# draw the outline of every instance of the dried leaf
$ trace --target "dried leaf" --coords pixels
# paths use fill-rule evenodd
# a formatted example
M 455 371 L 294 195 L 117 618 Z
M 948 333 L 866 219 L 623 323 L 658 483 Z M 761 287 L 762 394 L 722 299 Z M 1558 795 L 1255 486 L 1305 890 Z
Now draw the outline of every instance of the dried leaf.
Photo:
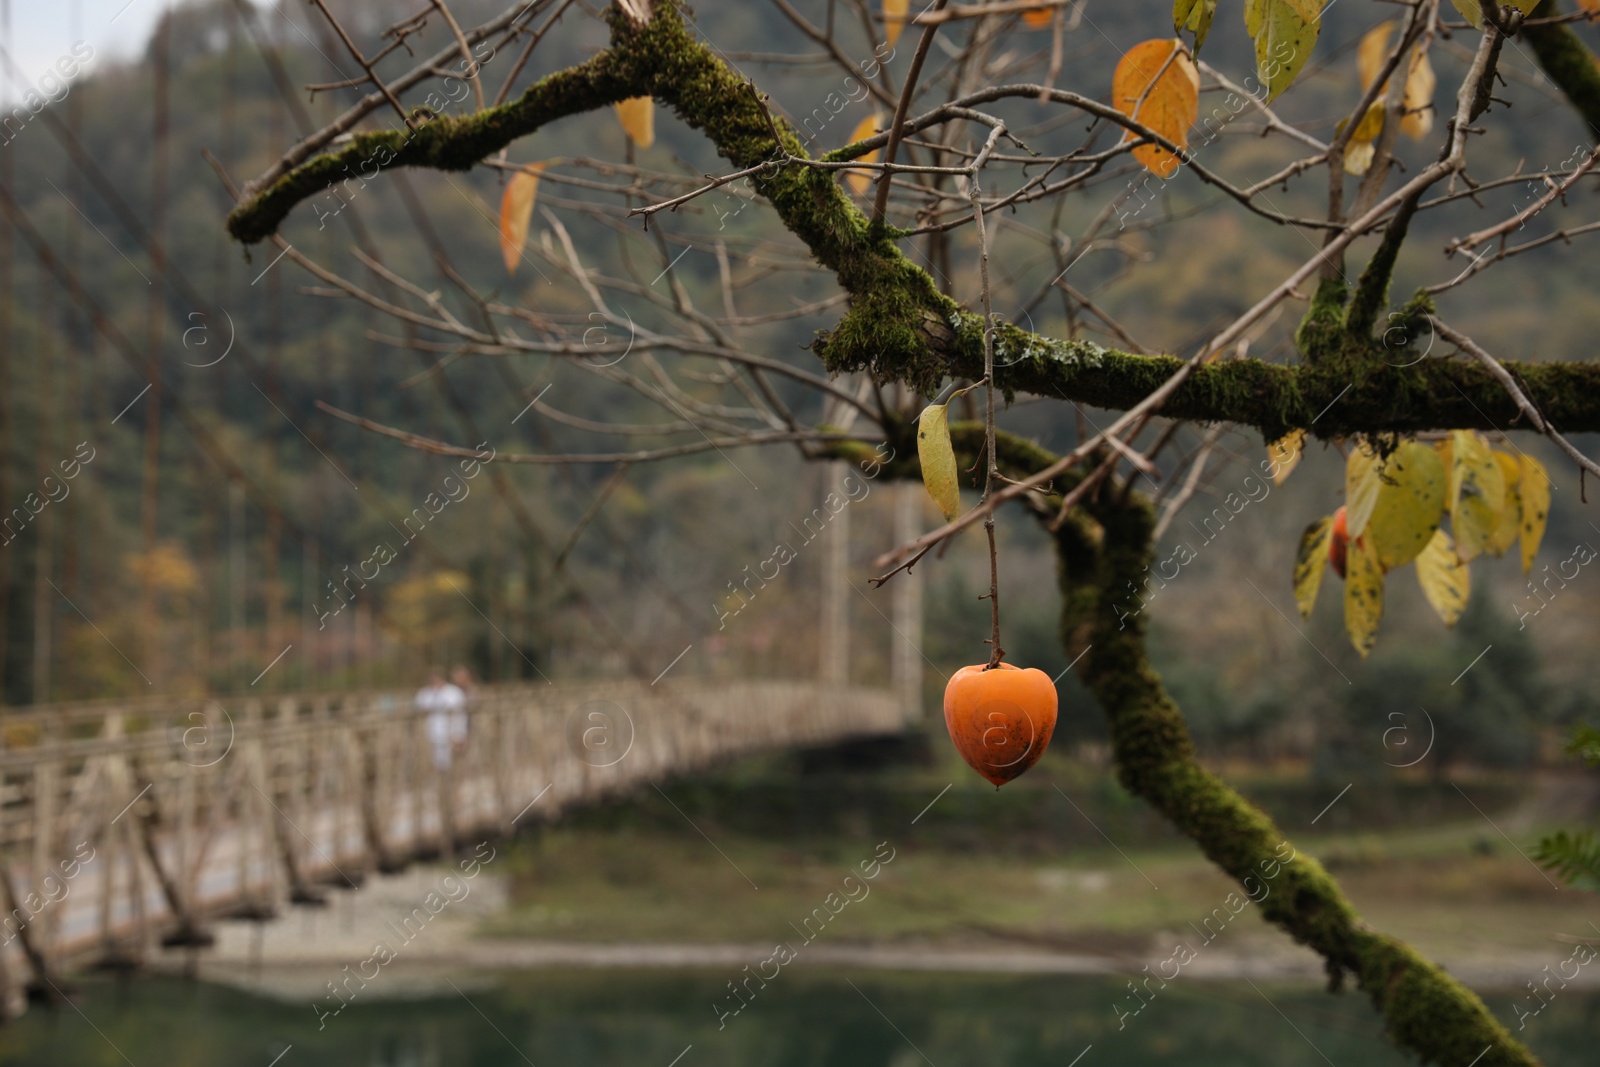
M 1363 36 L 1358 46 L 1357 63 L 1361 88 L 1363 92 L 1373 84 L 1387 56 L 1390 38 L 1396 25 L 1396 20 L 1389 20 L 1376 25 Z
M 1403 104 L 1406 112 L 1401 121 L 1400 131 L 1415 140 L 1421 140 L 1431 132 L 1433 121 L 1432 104 L 1437 82 L 1426 52 L 1418 49 L 1413 51 L 1404 92 Z
M 887 45 L 892 48 L 903 30 L 909 8 L 909 0 L 883 0 L 882 8 L 885 21 L 885 30 Z
M 958 477 L 953 447 L 948 428 L 948 412 L 946 403 L 926 406 L 918 419 L 918 453 L 925 487 L 948 521 L 954 519 L 960 512 Z
M 652 97 L 634 97 L 622 101 L 614 105 L 616 114 L 624 130 L 632 142 L 641 150 L 650 148 L 654 140 L 653 118 L 654 112 L 654 103 Z
M 1380 474 L 1381 466 L 1379 459 L 1366 442 L 1359 442 L 1351 451 L 1347 459 L 1346 487 L 1347 531 L 1352 542 L 1362 535 L 1375 507 L 1381 480 Z
M 514 274 L 524 248 L 531 215 L 535 203 L 540 174 L 546 165 L 540 162 L 523 166 L 508 181 L 502 196 L 499 219 L 499 235 L 502 254 L 508 273 Z
M 1443 520 L 1448 486 L 1447 472 L 1435 449 L 1415 441 L 1402 442 L 1385 462 L 1374 507 L 1366 526 L 1365 538 L 1371 545 L 1381 567 L 1386 571 L 1403 565 L 1418 557 Z
M 1443 622 L 1448 626 L 1453 626 L 1465 609 L 1470 591 L 1470 573 L 1468 567 L 1460 561 L 1448 533 L 1440 528 L 1416 560 L 1416 571 L 1423 594 Z
M 1295 597 L 1302 618 L 1310 619 L 1329 558 L 1328 550 L 1332 532 L 1333 516 L 1325 516 L 1308 525 L 1302 533 L 1297 551 L 1293 577 Z
M 1539 461 L 1524 453 L 1520 457 L 1519 493 L 1521 500 L 1521 550 L 1524 572 L 1529 573 L 1546 528 L 1551 495 L 1551 484 L 1544 467 Z
M 1181 149 L 1187 147 L 1187 133 L 1198 117 L 1198 72 L 1180 41 L 1156 39 L 1132 46 L 1117 65 L 1113 78 L 1113 101 L 1118 110 L 1165 137 Z M 1178 169 L 1180 159 L 1167 149 L 1155 144 L 1146 144 L 1133 149 L 1134 158 L 1160 177 L 1168 177 Z M 1126 131 L 1124 141 L 1138 139 L 1132 131 Z
M 1320 17 L 1325 4 L 1324 0 L 1245 0 L 1245 19 L 1247 32 L 1254 39 L 1259 79 L 1267 86 L 1269 102 L 1290 85 L 1309 59 L 1316 42 L 1321 24 Z
M 1370 545 L 1363 539 L 1351 539 L 1348 546 L 1345 585 L 1345 619 L 1347 631 L 1354 647 L 1364 659 L 1375 645 L 1378 626 L 1383 612 L 1384 586 L 1383 571 Z
M 1482 553 L 1489 543 L 1499 520 L 1505 497 L 1504 476 L 1486 441 L 1474 431 L 1452 431 L 1451 438 L 1453 460 L 1450 475 L 1450 491 L 1452 531 L 1459 558 L 1466 563 Z
M 1208 35 L 1217 7 L 1217 0 L 1174 0 L 1174 33 L 1187 29 L 1195 33 L 1194 52 L 1197 55 Z
M 1042 7 L 1026 10 L 1022 13 L 1022 22 L 1031 29 L 1040 29 L 1048 27 L 1054 19 L 1057 8 Z
M 1272 477 L 1275 485 L 1281 485 L 1297 466 L 1303 455 L 1306 432 L 1302 430 L 1294 430 L 1278 440 L 1269 444 L 1267 448 L 1270 460 L 1276 469 Z
M 879 113 L 875 113 L 861 120 L 853 130 L 848 143 L 854 143 L 875 135 L 881 131 Z M 844 179 L 855 196 L 864 196 L 871 185 L 873 172 L 846 170 Z M 877 149 L 858 158 L 862 163 L 874 163 L 879 159 L 880 153 Z

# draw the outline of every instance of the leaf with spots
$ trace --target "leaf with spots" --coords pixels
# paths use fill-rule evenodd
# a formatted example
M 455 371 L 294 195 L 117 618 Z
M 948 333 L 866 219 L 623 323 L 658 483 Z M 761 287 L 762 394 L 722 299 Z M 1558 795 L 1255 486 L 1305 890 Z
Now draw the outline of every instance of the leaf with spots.
M 1544 467 L 1538 460 L 1524 453 L 1520 457 L 1519 493 L 1521 500 L 1521 553 L 1525 573 L 1530 572 L 1547 524 L 1551 495 L 1551 484 Z
M 1448 533 L 1439 529 L 1416 561 L 1416 571 L 1423 594 L 1445 625 L 1452 627 L 1464 611 L 1470 592 L 1470 573 L 1468 567 L 1460 561 Z
M 948 425 L 948 410 L 946 404 L 934 404 L 924 408 L 919 417 L 917 437 L 918 453 L 925 487 L 948 521 L 953 519 L 960 513 L 960 505 L 957 467 Z
M 1460 559 L 1465 563 L 1481 554 L 1488 545 L 1498 524 L 1505 497 L 1504 475 L 1489 446 L 1482 436 L 1473 431 L 1451 431 L 1452 464 L 1450 470 L 1450 511 L 1456 550 Z
M 1422 552 L 1444 517 L 1448 480 L 1445 468 L 1435 449 L 1415 441 L 1405 441 L 1384 462 L 1374 507 L 1366 526 L 1365 537 L 1371 544 L 1381 567 L 1387 571 L 1408 563 Z
M 1308 525 L 1301 535 L 1294 567 L 1294 589 L 1296 601 L 1302 618 L 1309 619 L 1313 610 L 1329 557 L 1328 551 L 1333 522 L 1332 516 L 1325 516 Z
M 1360 442 L 1351 450 L 1347 460 L 1346 485 L 1346 518 L 1348 534 L 1352 541 L 1362 535 L 1377 503 L 1377 497 L 1381 482 L 1381 461 L 1366 442 Z
M 1517 456 L 1498 450 L 1491 452 L 1501 469 L 1505 487 L 1505 497 L 1499 519 L 1494 531 L 1485 546 L 1485 551 L 1496 557 L 1502 557 L 1516 541 L 1521 529 L 1521 494 L 1520 489 L 1521 467 Z
M 1384 592 L 1384 575 L 1375 553 L 1366 539 L 1352 538 L 1347 549 L 1345 588 L 1345 623 L 1351 642 L 1364 659 L 1374 646 L 1383 610 Z

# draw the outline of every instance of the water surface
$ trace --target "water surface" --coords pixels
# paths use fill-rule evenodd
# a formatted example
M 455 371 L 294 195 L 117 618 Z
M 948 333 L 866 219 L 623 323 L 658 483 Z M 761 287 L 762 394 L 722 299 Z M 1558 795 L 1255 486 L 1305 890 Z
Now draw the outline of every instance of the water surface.
M 1184 1064 L 1188 1067 L 1396 1067 L 1413 1062 L 1385 1044 L 1377 1018 L 1359 994 L 1332 996 L 1303 984 L 1174 982 L 1121 1024 L 1114 1006 L 1132 1007 L 1125 979 L 784 971 L 736 1016 L 718 1017 L 732 1005 L 726 985 L 733 973 L 583 970 L 452 977 L 461 990 L 413 1000 L 357 1000 L 322 1026 L 310 1004 L 286 1003 L 225 987 L 151 977 L 86 979 L 71 1007 L 36 1009 L 0 1030 L 0 1067 L 271 1067 L 341 1067 L 624 1067 L 1042 1067 L 1141 1067 Z M 1522 1032 L 1550 1066 L 1592 1062 L 1595 1037 L 1600 1034 L 1600 993 L 1566 990 Z M 1512 992 L 1490 993 L 1488 1004 L 1514 1027 Z

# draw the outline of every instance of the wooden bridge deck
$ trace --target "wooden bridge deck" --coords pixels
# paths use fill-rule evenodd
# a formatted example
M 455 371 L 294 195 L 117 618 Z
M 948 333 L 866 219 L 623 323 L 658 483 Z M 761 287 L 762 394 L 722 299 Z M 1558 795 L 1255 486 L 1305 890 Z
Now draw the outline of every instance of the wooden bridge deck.
M 150 700 L 23 709 L 0 715 L 0 1005 L 14 1004 L 24 980 L 44 992 L 61 972 L 89 965 L 134 965 L 156 944 L 205 944 L 207 922 L 223 916 L 271 918 L 287 903 L 315 903 L 330 884 L 357 886 L 369 870 L 393 870 L 486 837 L 506 837 L 519 825 L 742 753 L 901 732 L 917 713 L 894 692 L 797 681 L 732 683 L 682 681 L 651 686 L 636 682 L 485 687 L 472 700 L 465 744 L 441 769 L 410 692 L 275 696 L 219 701 Z

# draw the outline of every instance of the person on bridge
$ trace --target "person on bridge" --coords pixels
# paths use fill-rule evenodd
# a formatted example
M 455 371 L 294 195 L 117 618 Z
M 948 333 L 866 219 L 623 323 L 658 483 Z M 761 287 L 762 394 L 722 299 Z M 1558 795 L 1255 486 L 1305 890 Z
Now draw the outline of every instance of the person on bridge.
M 442 771 L 450 767 L 454 751 L 464 746 L 467 736 L 466 695 L 461 688 L 446 681 L 443 671 L 436 669 L 431 672 L 428 685 L 419 690 L 415 699 L 417 710 L 426 714 L 427 735 L 433 748 L 436 767 Z

